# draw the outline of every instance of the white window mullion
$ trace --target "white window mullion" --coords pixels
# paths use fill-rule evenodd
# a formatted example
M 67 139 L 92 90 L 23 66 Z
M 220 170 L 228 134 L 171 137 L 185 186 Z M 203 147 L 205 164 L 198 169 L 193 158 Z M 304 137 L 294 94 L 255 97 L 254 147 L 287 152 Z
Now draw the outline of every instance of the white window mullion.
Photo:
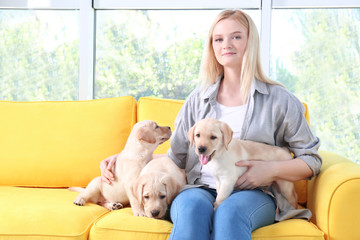
M 272 0 L 262 0 L 261 13 L 261 35 L 260 40 L 261 50 L 261 54 L 262 66 L 265 73 L 265 74 L 270 75 L 270 57 L 271 29 L 271 22 L 272 4 Z
M 317 1 L 311 0 L 273 0 L 273 8 L 345 8 L 360 7 L 360 1 L 358 0 L 315 0 Z
M 92 7 L 92 0 L 82 0 L 80 7 L 80 40 L 79 45 L 80 45 L 79 84 L 79 100 L 84 100 L 93 99 L 94 66 L 95 62 L 94 55 L 95 57 L 95 52 L 94 48 L 95 44 L 95 13 Z

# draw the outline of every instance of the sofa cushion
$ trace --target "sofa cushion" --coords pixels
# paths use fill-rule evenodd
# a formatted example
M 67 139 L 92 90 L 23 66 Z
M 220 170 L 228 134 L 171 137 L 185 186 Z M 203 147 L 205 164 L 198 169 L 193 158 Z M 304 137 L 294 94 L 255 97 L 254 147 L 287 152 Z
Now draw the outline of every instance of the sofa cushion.
M 138 240 L 142 239 L 151 240 L 167 240 L 171 233 L 172 225 L 169 221 L 163 220 L 159 220 L 143 217 L 138 217 L 133 215 L 130 208 L 126 208 L 111 212 L 102 218 L 96 221 L 90 232 L 90 239 L 93 240 L 114 239 L 131 240 Z
M 286 240 L 325 240 L 324 233 L 317 228 L 314 224 L 305 220 L 299 219 L 292 219 L 280 222 L 260 228 L 256 230 L 252 233 L 252 240 L 277 240 L 281 239 Z
M 146 120 L 149 119 L 157 122 L 161 126 L 170 126 L 173 131 L 174 125 L 175 119 L 182 106 L 184 102 L 183 100 L 164 99 L 152 97 L 141 97 L 138 101 L 137 117 L 138 121 Z M 167 153 L 167 151 L 170 147 L 170 141 L 167 141 L 158 147 L 154 154 L 160 154 Z
M 121 97 L 116 98 L 81 101 L 39 102 L 16 102 L 0 101 L 0 148 L 0 185 L 21 186 L 57 187 L 78 186 L 86 186 L 92 179 L 100 174 L 99 165 L 100 161 L 111 155 L 120 152 L 125 144 L 132 127 L 136 121 L 136 100 L 132 97 Z
M 172 225 L 169 221 L 152 219 L 143 217 L 134 217 L 130 208 L 126 208 L 111 212 L 95 222 L 93 227 L 90 232 L 90 240 L 115 239 L 134 240 L 138 239 L 155 240 L 167 240 L 171 233 Z M 313 224 L 307 221 L 298 219 L 289 220 L 277 223 L 258 229 L 253 232 L 253 239 L 258 240 L 276 240 L 280 239 L 297 240 L 324 240 L 324 234 Z
M 0 239 L 10 239 L 14 240 L 33 239 L 39 240 L 43 239 L 52 240 L 83 240 L 88 239 L 89 232 L 93 222 L 108 212 L 106 209 L 95 204 L 87 204 L 83 207 L 76 206 L 72 203 L 78 193 L 71 192 L 66 189 L 34 188 L 12 187 L 0 186 Z

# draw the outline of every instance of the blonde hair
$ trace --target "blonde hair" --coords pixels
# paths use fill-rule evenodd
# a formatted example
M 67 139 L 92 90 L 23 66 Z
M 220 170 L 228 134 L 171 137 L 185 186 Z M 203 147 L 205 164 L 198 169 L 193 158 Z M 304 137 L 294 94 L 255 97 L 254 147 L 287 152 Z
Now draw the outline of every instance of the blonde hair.
M 204 90 L 209 86 L 215 83 L 218 79 L 218 78 L 224 74 L 224 68 L 217 60 L 215 56 L 212 43 L 213 43 L 213 32 L 216 24 L 222 20 L 227 19 L 232 19 L 237 21 L 248 30 L 248 40 L 242 63 L 240 80 L 242 81 L 241 86 L 240 93 L 243 100 L 246 101 L 251 87 L 252 80 L 255 78 L 265 83 L 282 85 L 279 83 L 274 81 L 267 77 L 263 71 L 261 64 L 259 35 L 253 20 L 245 13 L 239 10 L 224 10 L 219 14 L 210 28 L 208 38 L 200 68 L 199 79 L 200 77 L 200 83 Z

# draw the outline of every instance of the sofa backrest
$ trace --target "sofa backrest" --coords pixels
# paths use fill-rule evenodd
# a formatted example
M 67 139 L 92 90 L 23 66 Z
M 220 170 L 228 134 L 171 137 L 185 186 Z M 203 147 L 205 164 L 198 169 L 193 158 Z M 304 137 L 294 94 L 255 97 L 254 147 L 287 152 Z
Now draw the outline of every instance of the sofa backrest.
M 36 102 L 18 102 L 0 101 L 0 185 L 14 186 L 53 187 L 86 186 L 93 178 L 100 175 L 99 165 L 101 160 L 121 151 L 134 124 L 138 121 L 149 119 L 156 121 L 160 125 L 174 127 L 175 119 L 184 102 L 183 100 L 175 100 L 150 97 L 141 97 L 138 102 L 131 96 L 84 101 Z M 299 203 L 306 204 L 307 194 L 307 181 L 303 180 L 294 183 L 299 197 Z M 166 153 L 170 146 L 169 140 L 158 147 L 154 154 Z M 306 120 L 309 124 L 309 115 L 307 106 L 304 102 Z
M 138 101 L 137 117 L 138 121 L 146 120 L 149 119 L 157 122 L 161 126 L 170 126 L 173 132 L 174 126 L 175 119 L 182 106 L 184 102 L 183 100 L 164 99 L 160 98 L 150 97 L 141 97 Z M 162 154 L 167 153 L 167 151 L 170 147 L 170 140 L 164 143 L 157 148 L 154 154 Z
M 164 99 L 152 97 L 141 97 L 138 102 L 138 107 L 137 111 L 138 121 L 149 119 L 156 121 L 160 125 L 170 126 L 174 130 L 174 122 L 176 117 L 184 102 L 183 100 Z M 298 195 L 298 202 L 301 204 L 306 204 L 307 198 L 307 181 L 303 180 L 295 183 L 295 187 Z M 159 154 L 166 153 L 170 146 L 170 141 L 167 141 L 158 147 L 154 154 Z M 305 112 L 305 117 L 309 125 L 310 123 L 310 119 L 307 106 L 304 102 Z
M 16 102 L 0 101 L 0 185 L 21 186 L 56 187 L 85 186 L 95 177 L 100 175 L 99 162 L 107 157 L 120 152 L 123 148 L 132 127 L 136 122 L 136 100 L 132 97 L 120 97 L 105 99 L 82 101 L 38 102 Z

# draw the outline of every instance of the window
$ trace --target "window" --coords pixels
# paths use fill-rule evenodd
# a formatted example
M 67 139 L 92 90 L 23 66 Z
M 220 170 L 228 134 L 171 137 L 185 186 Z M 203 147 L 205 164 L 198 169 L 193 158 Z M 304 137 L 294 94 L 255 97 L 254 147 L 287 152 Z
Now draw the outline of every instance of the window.
M 321 149 L 337 152 L 351 159 L 360 159 L 360 86 L 359 82 L 360 76 L 360 9 L 279 9 L 273 10 L 272 17 L 271 60 L 271 76 L 281 82 L 302 101 L 306 102 L 309 106 L 312 129 L 321 140 Z
M 78 11 L 58 10 L 13 10 L 0 10 L 0 100 L 26 101 L 45 100 L 73 100 L 78 99 L 79 46 Z
M 220 10 L 97 10 L 96 15 L 96 47 L 95 98 L 101 98 L 128 95 L 132 95 L 137 99 L 142 96 L 153 96 L 180 99 L 185 99 L 196 86 L 204 45 L 210 26 Z M 260 15 L 258 10 L 249 10 L 248 12 L 259 26 Z

